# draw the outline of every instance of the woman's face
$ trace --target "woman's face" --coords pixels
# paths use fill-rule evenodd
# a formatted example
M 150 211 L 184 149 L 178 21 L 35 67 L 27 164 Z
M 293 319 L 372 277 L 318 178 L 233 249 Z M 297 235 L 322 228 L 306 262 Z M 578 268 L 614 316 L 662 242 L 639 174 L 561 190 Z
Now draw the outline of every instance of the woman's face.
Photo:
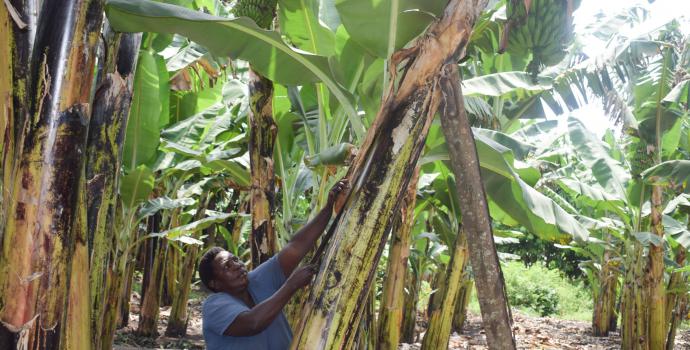
M 214 275 L 211 287 L 218 292 L 226 292 L 234 295 L 239 294 L 247 289 L 248 283 L 247 271 L 243 263 L 235 256 L 227 251 L 222 251 L 216 255 L 212 263 Z

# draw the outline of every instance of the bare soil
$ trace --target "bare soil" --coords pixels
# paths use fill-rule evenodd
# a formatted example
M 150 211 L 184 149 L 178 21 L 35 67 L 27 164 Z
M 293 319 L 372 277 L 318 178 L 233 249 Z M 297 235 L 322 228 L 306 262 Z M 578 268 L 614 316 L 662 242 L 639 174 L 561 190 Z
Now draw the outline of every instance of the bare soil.
M 170 306 L 160 308 L 158 327 L 158 332 L 159 336 L 154 338 L 141 336 L 136 333 L 139 317 L 139 313 L 140 297 L 138 293 L 134 292 L 130 301 L 130 312 L 129 321 L 127 326 L 117 331 L 114 348 L 116 350 L 149 349 L 205 349 L 203 337 L 202 333 L 201 310 L 203 300 L 197 299 L 190 300 L 188 305 L 189 319 L 187 329 L 187 335 L 182 338 L 178 338 L 168 337 L 164 335 L 170 313 Z
M 617 331 L 612 333 L 607 337 L 593 337 L 591 331 L 591 325 L 587 322 L 563 320 L 547 317 L 543 318 L 527 316 L 518 312 L 514 314 L 514 332 L 519 349 L 540 350 L 601 350 L 620 349 L 620 335 Z M 201 306 L 202 300 L 195 299 L 190 301 L 190 315 L 187 334 L 184 338 L 173 338 L 164 336 L 167 321 L 170 311 L 170 307 L 161 307 L 158 330 L 160 335 L 154 338 L 140 336 L 136 334 L 139 315 L 139 297 L 138 293 L 133 293 L 131 301 L 129 325 L 117 331 L 114 349 L 119 350 L 144 349 L 204 349 L 204 344 L 201 326 Z M 452 333 L 448 349 L 477 350 L 488 349 L 485 336 L 481 326 L 481 320 L 479 316 L 470 313 L 461 334 Z M 681 330 L 677 336 L 675 349 L 690 349 L 690 330 Z M 401 344 L 399 350 L 418 350 L 421 346 L 420 342 L 412 344 Z M 420 333 L 419 340 L 424 335 Z
M 541 350 L 607 350 L 620 349 L 620 332 L 611 332 L 608 337 L 596 337 L 592 336 L 591 324 L 587 322 L 564 320 L 547 317 L 533 317 L 514 312 L 514 322 L 513 329 L 518 349 Z M 461 334 L 452 333 L 449 343 L 449 349 L 476 350 L 488 349 L 484 332 L 481 326 L 481 318 L 477 315 L 469 314 Z M 690 330 L 681 330 L 676 338 L 675 349 L 690 349 Z M 413 344 L 402 344 L 399 350 L 417 350 L 421 348 L 420 342 Z

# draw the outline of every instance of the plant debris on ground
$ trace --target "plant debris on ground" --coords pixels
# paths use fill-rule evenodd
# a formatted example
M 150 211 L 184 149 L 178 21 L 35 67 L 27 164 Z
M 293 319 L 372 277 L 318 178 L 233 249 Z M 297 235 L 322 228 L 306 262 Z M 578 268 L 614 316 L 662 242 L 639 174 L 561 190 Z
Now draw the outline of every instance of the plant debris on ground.
M 604 350 L 620 349 L 620 332 L 613 332 L 607 337 L 592 337 L 591 326 L 589 322 L 565 320 L 549 317 L 533 317 L 520 312 L 513 311 L 513 329 L 519 349 L 540 350 Z M 189 305 L 190 315 L 187 336 L 183 338 L 173 338 L 164 336 L 165 329 L 170 307 L 161 307 L 159 323 L 159 337 L 155 338 L 144 337 L 136 335 L 136 328 L 139 317 L 139 297 L 138 293 L 133 293 L 131 301 L 130 317 L 128 326 L 118 330 L 114 350 L 149 349 L 205 349 L 202 332 L 201 311 L 203 300 L 197 299 L 191 300 Z M 481 326 L 481 316 L 469 312 L 462 334 L 454 332 L 451 336 L 448 349 L 477 350 L 488 349 L 484 332 Z M 675 349 L 690 349 L 690 330 L 681 330 L 676 338 Z M 423 334 L 418 334 L 419 343 L 400 345 L 400 350 L 420 350 Z

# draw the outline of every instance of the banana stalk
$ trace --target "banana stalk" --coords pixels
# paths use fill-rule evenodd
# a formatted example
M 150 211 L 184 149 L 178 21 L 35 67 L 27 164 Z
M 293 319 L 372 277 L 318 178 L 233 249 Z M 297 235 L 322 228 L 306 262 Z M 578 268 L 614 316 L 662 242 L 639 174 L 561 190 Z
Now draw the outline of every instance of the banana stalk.
M 6 10 L 0 11 L 0 57 L 0 226 L 0 242 L 2 241 L 10 203 L 14 190 L 12 185 L 16 179 L 18 162 L 24 135 L 28 130 L 23 126 L 29 113 L 30 93 L 28 89 L 30 82 L 31 55 L 37 27 L 37 16 L 40 11 L 39 5 L 36 0 L 15 0 L 5 2 Z
M 404 296 L 404 303 L 402 319 L 401 337 L 399 341 L 406 343 L 415 343 L 415 331 L 418 299 L 421 288 L 421 277 L 414 273 L 412 269 L 408 269 L 405 278 L 405 284 L 406 288 Z
M 673 272 L 668 283 L 668 292 L 665 311 L 666 319 L 666 324 L 670 324 L 672 320 L 674 311 L 678 304 L 680 298 L 685 292 L 685 286 L 687 282 L 687 279 L 683 272 Z M 686 257 L 686 249 L 679 245 L 675 260 L 678 266 L 684 266 Z
M 644 287 L 643 276 L 647 259 L 642 256 L 643 247 L 636 242 L 627 249 L 625 256 L 628 256 L 626 275 L 623 287 L 621 327 L 621 349 L 642 350 L 648 350 L 648 339 L 641 335 L 647 334 L 648 326 L 647 322 L 648 318 L 647 290 Z
M 252 269 L 271 258 L 277 252 L 277 244 L 274 219 L 275 203 L 275 180 L 273 160 L 273 152 L 277 131 L 277 127 L 273 119 L 272 108 L 273 86 L 271 81 L 250 70 L 250 80 L 249 84 L 251 111 L 249 117 L 250 130 L 249 141 L 250 165 L 252 183 L 250 195 L 251 201 L 252 230 L 250 238 L 251 245 Z
M 444 287 L 438 288 L 434 296 L 434 303 L 429 303 L 431 308 L 429 325 L 424 337 L 422 344 L 422 349 L 447 349 L 452 327 L 454 313 L 458 300 L 458 296 L 461 286 L 461 280 L 465 266 L 468 260 L 468 252 L 465 234 L 461 228 L 458 233 L 449 264 L 442 283 Z
M 277 243 L 274 218 L 275 202 L 275 179 L 273 159 L 273 153 L 277 132 L 277 127 L 274 121 L 272 108 L 273 90 L 272 82 L 250 68 L 249 94 L 250 102 L 249 125 L 250 123 L 249 138 L 250 168 L 252 185 L 250 193 L 251 203 L 252 230 L 250 236 L 251 258 L 251 268 L 255 268 L 273 256 L 277 250 Z M 239 0 L 233 9 L 234 15 L 248 17 L 256 22 L 259 27 L 267 29 L 271 27 L 275 15 L 277 0 Z
M 403 308 L 405 281 L 411 240 L 410 235 L 414 222 L 414 211 L 416 200 L 417 185 L 419 176 L 419 168 L 417 168 L 408 186 L 407 192 L 397 218 L 396 218 L 392 229 L 387 271 L 380 304 L 379 314 L 379 334 L 377 348 L 383 350 L 387 349 L 396 350 L 399 344 L 403 317 Z
M 300 325 L 295 330 L 291 349 L 319 348 L 324 349 L 352 348 L 355 330 L 363 311 L 363 303 L 369 293 L 377 264 L 385 243 L 384 233 L 406 190 L 417 160 L 422 150 L 429 126 L 438 108 L 441 96 L 437 85 L 447 62 L 457 62 L 468 41 L 475 21 L 488 2 L 452 0 L 447 6 L 443 16 L 433 24 L 414 46 L 397 53 L 391 59 L 392 73 L 403 59 L 409 59 L 396 92 L 390 90 L 384 98 L 382 106 L 360 149 L 351 169 L 350 180 L 353 185 L 349 201 L 337 225 L 322 265 L 313 285 Z M 395 84 L 394 76 L 389 80 Z
M 144 243 L 145 256 L 144 259 L 144 272 L 141 295 L 140 313 L 137 334 L 150 335 L 157 333 L 157 324 L 159 313 L 159 308 L 160 288 L 162 283 L 163 266 L 161 257 L 168 243 L 162 238 L 155 237 L 147 239 Z M 149 232 L 160 232 L 158 214 L 149 218 Z
M 3 349 L 24 348 L 58 349 L 61 345 L 70 280 L 83 280 L 83 270 L 71 271 L 71 264 L 78 239 L 74 227 L 80 212 L 78 192 L 79 185 L 83 178 L 87 130 L 91 112 L 91 87 L 93 78 L 95 50 L 102 22 L 101 2 L 97 1 L 44 1 L 42 12 L 51 14 L 39 22 L 27 83 L 20 93 L 26 95 L 28 120 L 18 127 L 23 135 L 21 150 L 17 150 L 16 175 L 7 186 L 11 188 L 11 198 L 2 204 L 8 208 L 0 258 L 0 319 L 0 345 Z M 88 303 L 88 297 L 80 300 Z
M 618 277 L 614 272 L 607 260 L 610 254 L 607 250 L 604 255 L 604 261 L 599 276 L 600 285 L 595 296 L 595 306 L 593 312 L 592 326 L 594 336 L 607 336 L 611 330 L 611 320 L 615 313 L 615 305 Z
M 82 177 L 78 189 L 78 197 L 77 216 L 73 227 L 75 240 L 75 250 L 71 264 L 71 268 L 72 272 L 70 278 L 67 305 L 66 326 L 63 330 L 60 342 L 67 349 L 85 349 L 90 348 L 92 337 L 91 317 L 92 311 L 90 302 L 84 302 L 83 292 L 89 289 L 89 260 L 87 240 L 87 236 L 86 193 L 84 179 Z
M 478 291 L 478 297 L 488 344 L 490 349 L 515 349 L 516 345 L 512 332 L 512 317 L 507 300 L 504 281 L 493 239 L 490 215 L 479 168 L 479 161 L 473 135 L 466 112 L 456 66 L 451 66 L 446 76 L 441 82 L 444 95 L 443 106 L 440 114 L 442 127 L 448 147 L 451 165 L 458 184 L 456 194 L 460 204 L 463 229 L 467 233 L 469 253 Z
M 649 251 L 649 264 L 647 269 L 649 304 L 649 341 L 650 349 L 664 349 L 666 342 L 666 336 L 668 332 L 665 313 L 666 301 L 666 292 L 664 282 L 664 247 L 650 244 Z M 652 187 L 652 210 L 651 215 L 652 233 L 660 237 L 663 243 L 664 230 L 661 213 L 663 212 L 663 190 L 661 186 L 656 185 Z
M 116 246 L 115 225 L 117 194 L 124 136 L 132 95 L 134 75 L 141 34 L 117 34 L 112 37 L 108 44 L 111 55 L 105 59 L 105 74 L 96 91 L 93 104 L 94 108 L 89 128 L 89 134 L 87 142 L 87 158 L 91 160 L 86 165 L 87 218 L 90 276 L 89 286 L 92 312 L 91 325 L 92 332 L 91 349 L 96 350 L 111 348 L 115 330 L 111 323 L 105 323 L 106 309 L 111 306 L 106 299 L 107 294 L 107 286 L 111 284 L 108 271 L 110 265 L 114 264 L 112 248 Z
M 671 350 L 674 348 L 675 338 L 678 327 L 686 312 L 687 302 L 687 276 L 682 272 L 673 272 L 668 283 L 668 294 L 666 302 L 666 322 L 669 326 L 666 342 L 666 349 Z M 685 265 L 686 255 L 685 247 L 679 246 L 675 259 L 676 263 L 680 266 Z
M 191 285 L 195 270 L 196 263 L 200 246 L 192 244 L 184 247 L 185 254 L 182 258 L 182 263 L 175 279 L 177 284 L 176 292 L 174 295 L 169 319 L 165 334 L 174 337 L 181 337 L 186 336 L 188 316 L 187 307 L 189 294 L 191 289 Z M 194 220 L 199 220 L 204 217 L 210 201 L 213 197 L 206 192 L 204 192 L 199 200 L 200 206 L 198 209 Z M 195 238 L 199 238 L 200 232 L 197 232 Z
M 471 298 L 472 292 L 474 288 L 474 281 L 470 278 L 467 266 L 461 278 L 461 285 L 456 304 L 456 309 L 453 316 L 452 330 L 458 333 L 462 333 L 462 328 L 464 324 L 467 317 L 467 307 Z

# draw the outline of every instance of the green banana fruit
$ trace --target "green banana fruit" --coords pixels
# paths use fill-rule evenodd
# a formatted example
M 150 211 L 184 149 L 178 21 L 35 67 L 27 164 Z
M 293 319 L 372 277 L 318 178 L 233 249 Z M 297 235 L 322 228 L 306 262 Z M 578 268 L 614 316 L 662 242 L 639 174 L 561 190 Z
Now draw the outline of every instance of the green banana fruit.
M 528 11 L 523 0 L 509 0 L 507 6 L 508 20 L 513 23 L 508 37 L 508 52 L 522 53 L 527 52 L 532 52 L 532 59 L 529 63 L 526 70 L 530 73 L 535 81 L 540 71 L 545 67 L 557 64 L 564 59 L 567 54 L 566 50 L 573 38 L 573 27 L 568 16 L 568 0 L 533 0 Z M 573 9 L 577 8 L 581 0 L 573 0 Z
M 275 15 L 277 0 L 238 0 L 232 10 L 234 15 L 238 17 L 247 17 L 253 20 L 260 28 L 269 29 Z

